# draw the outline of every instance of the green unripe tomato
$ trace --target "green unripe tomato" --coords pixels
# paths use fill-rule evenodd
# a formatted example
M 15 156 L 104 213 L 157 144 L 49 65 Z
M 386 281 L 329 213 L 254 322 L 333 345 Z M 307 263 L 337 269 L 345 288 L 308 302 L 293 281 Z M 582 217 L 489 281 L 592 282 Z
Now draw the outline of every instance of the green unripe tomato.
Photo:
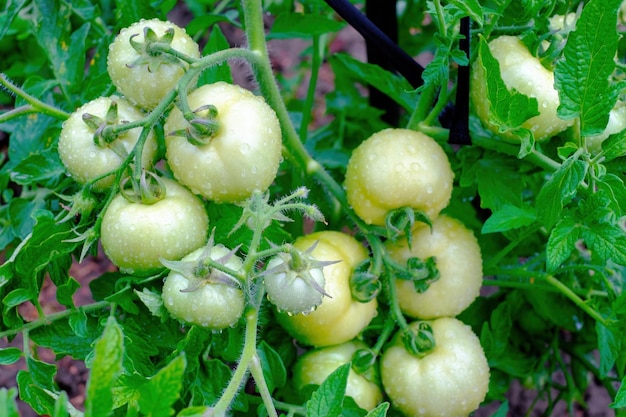
M 165 189 L 165 197 L 153 204 L 145 204 L 129 201 L 120 194 L 115 197 L 104 213 L 101 226 L 101 240 L 104 251 L 108 258 L 124 272 L 139 275 L 147 275 L 163 268 L 160 259 L 177 260 L 205 244 L 208 232 L 208 217 L 203 203 L 187 189 L 173 180 L 162 178 Z
M 407 207 L 424 212 L 430 219 L 434 219 L 448 204 L 451 196 L 454 176 L 447 156 L 439 144 L 430 137 L 420 132 L 404 129 L 386 129 L 374 134 L 362 143 L 353 151 L 347 167 L 345 185 L 348 201 L 358 216 L 369 224 L 384 225 L 386 215 L 392 210 Z
M 353 237 L 344 233 L 333 231 L 322 231 L 300 237 L 294 241 L 293 246 L 302 251 L 309 249 L 314 243 L 319 242 L 312 252 L 312 256 L 319 261 L 342 261 L 322 268 L 326 280 L 324 290 L 330 297 L 323 297 L 322 302 L 311 314 L 289 314 L 285 312 L 275 312 L 279 324 L 301 343 L 318 347 L 339 344 L 354 339 L 370 322 L 377 313 L 377 301 L 374 299 L 366 303 L 359 302 L 352 297 L 350 286 L 350 278 L 355 267 L 367 258 L 368 254 L 364 247 Z
M 337 345 L 314 349 L 305 353 L 297 359 L 293 372 L 293 382 L 297 391 L 302 392 L 307 385 L 311 384 L 320 385 L 334 371 L 342 365 L 351 361 L 354 353 L 360 349 L 366 348 L 364 342 L 354 340 Z M 353 398 L 359 407 L 369 411 L 377 406 L 382 400 L 382 393 L 379 385 L 365 375 L 359 374 L 350 368 L 345 395 Z
M 233 285 L 227 284 L 229 278 L 219 277 L 225 273 L 212 268 L 210 277 L 198 277 L 190 273 L 186 275 L 172 270 L 165 281 L 162 291 L 162 298 L 165 307 L 174 318 L 214 330 L 219 330 L 236 324 L 243 313 L 245 304 L 242 290 Z M 217 245 L 210 248 L 209 257 L 216 261 L 228 254 L 230 250 L 221 245 Z M 223 265 L 235 271 L 240 271 L 244 262 L 238 257 L 233 255 Z M 198 261 L 205 252 L 205 248 L 199 248 L 183 258 L 181 262 L 191 262 Z
M 121 93 L 139 106 L 149 110 L 154 108 L 176 85 L 188 66 L 184 61 L 168 62 L 162 56 L 139 53 L 131 44 L 131 37 L 134 42 L 145 43 L 144 29 L 148 27 L 160 38 L 170 29 L 174 31 L 174 36 L 169 45 L 174 49 L 193 58 L 200 58 L 200 53 L 198 45 L 184 30 L 173 23 L 156 19 L 147 20 L 143 19 L 126 28 L 122 29 L 110 46 L 107 61 L 107 69 L 113 83 Z M 170 55 L 165 58 L 172 60 Z
M 199 87 L 188 96 L 188 101 L 192 111 L 207 105 L 213 105 L 217 110 L 216 120 L 219 125 L 219 131 L 204 145 L 196 145 L 189 142 L 186 137 L 173 135 L 170 133 L 187 129 L 191 126 L 178 108 L 174 108 L 170 113 L 165 124 L 166 140 L 166 158 L 176 178 L 195 193 L 215 202 L 238 202 L 250 197 L 255 190 L 264 191 L 270 186 L 276 176 L 281 159 L 282 143 L 281 129 L 275 113 L 262 98 L 243 88 L 222 82 Z
M 405 264 L 409 258 L 416 257 L 423 260 L 434 256 L 440 278 L 431 284 L 424 293 L 417 292 L 412 281 L 399 279 L 395 280 L 399 305 L 404 313 L 414 318 L 430 319 L 440 317 L 454 317 L 467 308 L 478 296 L 483 280 L 481 251 L 475 236 L 460 221 L 441 214 L 432 224 L 432 229 L 420 223 L 412 232 L 412 244 L 410 250 L 406 239 L 386 243 L 386 247 L 390 256 L 401 264 Z
M 134 147 L 141 132 L 141 128 L 130 129 L 119 136 L 111 143 L 106 143 L 102 140 L 99 145 L 93 140 L 97 129 L 91 128 L 83 119 L 83 115 L 88 114 L 104 120 L 113 101 L 117 103 L 117 123 L 134 122 L 140 120 L 146 115 L 123 98 L 112 96 L 110 97 L 100 97 L 85 104 L 74 112 L 70 116 L 64 123 L 59 138 L 58 149 L 61 160 L 69 173 L 77 182 L 84 184 L 118 168 L 128 154 Z M 157 146 L 154 136 L 151 132 L 145 143 L 142 156 L 143 165 L 148 168 L 156 154 Z M 102 191 L 110 187 L 114 180 L 114 175 L 110 175 L 94 183 L 92 188 L 96 191 Z
M 559 95 L 554 86 L 554 76 L 553 72 L 543 67 L 538 58 L 532 55 L 520 39 L 514 36 L 501 36 L 490 41 L 488 45 L 491 53 L 498 62 L 500 67 L 500 75 L 508 89 L 514 89 L 527 96 L 537 98 L 539 115 L 527 119 L 521 126 L 531 131 L 536 141 L 546 140 L 568 128 L 574 122 L 561 119 L 557 116 L 557 109 L 560 103 Z M 487 74 L 480 60 L 477 59 L 472 68 L 472 78 L 470 86 L 470 97 L 476 113 L 486 126 L 501 137 L 510 141 L 519 142 L 519 138 L 510 133 L 500 133 L 498 127 L 489 122 L 489 103 L 487 97 Z
M 454 318 L 440 318 L 428 323 L 432 328 L 435 345 L 434 349 L 421 358 L 414 355 L 405 348 L 399 332 L 381 357 L 380 369 L 383 388 L 391 401 L 392 405 L 408 417 L 465 417 L 478 408 L 485 397 L 489 387 L 490 372 L 487 360 L 479 340 L 469 326 Z M 420 322 L 416 322 L 410 325 L 415 331 Z

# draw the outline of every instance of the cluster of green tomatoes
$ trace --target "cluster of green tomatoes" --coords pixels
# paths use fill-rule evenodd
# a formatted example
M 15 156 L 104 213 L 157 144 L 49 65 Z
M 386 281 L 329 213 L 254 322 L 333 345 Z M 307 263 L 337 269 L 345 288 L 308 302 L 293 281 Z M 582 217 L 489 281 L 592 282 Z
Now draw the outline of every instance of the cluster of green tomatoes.
M 399 273 L 390 282 L 401 314 L 417 321 L 402 326 L 395 336 L 373 353 L 360 336 L 381 310 L 376 296 L 361 299 L 353 295 L 351 281 L 356 270 L 371 258 L 364 244 L 346 231 L 321 231 L 305 235 L 252 257 L 213 241 L 205 204 L 224 203 L 262 205 L 281 164 L 282 136 L 278 117 L 264 99 L 236 85 L 219 82 L 198 87 L 189 70 L 200 56 L 198 45 L 183 30 L 170 22 L 143 20 L 123 30 L 109 47 L 108 72 L 120 96 L 101 97 L 78 108 L 64 124 L 57 148 L 68 173 L 89 192 L 102 194 L 106 204 L 98 217 L 100 242 L 107 257 L 124 273 L 146 277 L 170 269 L 162 288 L 162 303 L 173 318 L 214 331 L 238 325 L 253 293 L 263 292 L 273 307 L 275 319 L 300 345 L 312 348 L 299 357 L 293 370 L 293 382 L 298 391 L 311 384 L 319 384 L 340 365 L 368 355 L 372 362 L 361 373 L 351 369 L 346 394 L 364 409 L 372 409 L 386 398 L 399 410 L 409 416 L 466 415 L 477 408 L 488 391 L 489 367 L 478 339 L 470 328 L 455 318 L 477 297 L 482 280 L 481 253 L 473 234 L 458 221 L 440 213 L 451 198 L 453 174 L 445 152 L 431 137 L 415 131 L 394 128 L 376 133 L 356 148 L 348 165 L 344 186 L 350 207 L 366 225 L 385 226 L 389 213 L 405 208 L 422 213 L 427 221 L 414 221 L 409 234 L 385 243 L 385 261 L 400 271 L 410 270 L 416 260 L 431 260 L 437 273 L 425 286 Z M 418 355 L 410 348 L 419 334 L 430 334 L 431 348 Z M 163 117 L 164 151 L 160 150 L 153 128 Z M 272 218 L 251 217 L 245 223 L 262 230 Z

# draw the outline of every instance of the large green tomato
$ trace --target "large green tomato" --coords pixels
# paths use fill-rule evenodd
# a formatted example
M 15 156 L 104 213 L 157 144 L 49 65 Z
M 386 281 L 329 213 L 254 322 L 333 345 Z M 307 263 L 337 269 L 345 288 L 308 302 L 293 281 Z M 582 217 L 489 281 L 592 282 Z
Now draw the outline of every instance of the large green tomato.
M 487 360 L 478 338 L 468 326 L 454 318 L 441 318 L 430 322 L 435 342 L 435 348 L 420 359 L 406 349 L 399 334 L 395 336 L 391 344 L 382 355 L 380 369 L 383 387 L 393 406 L 409 417 L 467 417 L 472 411 L 476 410 L 484 399 L 489 387 L 490 372 Z M 416 330 L 419 322 L 409 325 Z
M 172 23 L 156 19 L 146 20 L 142 19 L 121 31 L 110 46 L 107 62 L 107 68 L 112 81 L 118 90 L 128 98 L 139 106 L 149 110 L 155 107 L 176 85 L 188 66 L 185 62 L 169 55 L 150 52 L 141 53 L 131 44 L 131 40 L 137 43 L 145 43 L 144 29 L 149 28 L 160 38 L 169 30 L 173 30 L 173 37 L 169 46 L 174 49 L 192 58 L 200 58 L 200 53 L 198 45 L 183 29 Z
M 454 175 L 447 156 L 439 144 L 430 137 L 420 132 L 404 129 L 387 129 L 376 133 L 359 145 L 353 152 L 347 167 L 345 185 L 348 201 L 358 216 L 369 224 L 384 225 L 386 216 L 390 211 L 406 207 L 424 212 L 430 219 L 434 219 L 449 202 L 452 191 Z
M 514 89 L 527 96 L 537 98 L 539 115 L 527 119 L 521 126 L 531 131 L 536 141 L 546 140 L 568 128 L 574 122 L 561 119 L 557 116 L 557 109 L 560 103 L 559 95 L 554 86 L 554 76 L 553 72 L 543 67 L 538 58 L 532 55 L 520 39 L 514 36 L 501 36 L 490 41 L 488 45 L 491 53 L 498 62 L 500 67 L 500 75 L 508 89 Z M 470 86 L 470 97 L 476 113 L 485 125 L 495 133 L 511 141 L 520 141 L 511 133 L 501 133 L 497 127 L 489 121 L 489 108 L 490 104 L 487 98 L 487 79 L 490 75 L 486 73 L 480 59 L 477 59 L 472 68 L 472 78 Z
M 473 233 L 457 220 L 441 214 L 432 224 L 432 229 L 425 225 L 419 224 L 412 232 L 412 244 L 410 250 L 406 239 L 386 243 L 389 256 L 404 265 L 410 257 L 416 257 L 424 260 L 430 257 L 435 257 L 436 266 L 439 272 L 439 278 L 431 284 L 424 293 L 417 292 L 412 281 L 397 279 L 396 284 L 398 300 L 402 311 L 413 318 L 430 319 L 440 317 L 453 317 L 459 314 L 473 302 L 478 295 L 483 281 L 481 250 Z
M 173 317 L 194 324 L 214 330 L 219 330 L 236 324 L 244 311 L 244 298 L 242 290 L 223 272 L 213 268 L 207 268 L 204 275 L 198 276 L 191 271 L 181 272 L 172 270 L 166 279 L 162 291 L 163 304 Z M 240 272 L 243 264 L 242 260 L 234 255 L 228 257 L 230 250 L 221 245 L 211 246 L 207 254 L 204 247 L 196 250 L 183 258 L 182 262 L 192 264 L 202 260 L 204 255 L 215 261 L 226 258 L 221 264 L 236 272 Z M 202 266 L 194 270 L 203 270 Z
M 364 247 L 355 239 L 351 236 L 341 232 L 331 231 L 322 231 L 300 237 L 294 241 L 293 245 L 298 249 L 305 251 L 318 242 L 312 253 L 313 257 L 320 261 L 341 261 L 324 267 L 323 272 L 325 279 L 324 291 L 331 297 L 324 297 L 321 304 L 312 312 L 308 314 L 290 314 L 286 312 L 276 312 L 277 321 L 294 337 L 302 343 L 318 347 L 339 344 L 353 339 L 366 327 L 377 313 L 377 303 L 376 298 L 366 303 L 361 303 L 352 297 L 350 286 L 350 279 L 355 267 L 367 258 L 368 254 Z
M 120 194 L 115 197 L 104 213 L 101 226 L 101 240 L 104 251 L 108 258 L 124 272 L 131 274 L 142 275 L 150 274 L 163 268 L 160 259 L 177 260 L 205 244 L 208 232 L 208 216 L 201 200 L 175 181 L 163 178 L 162 180 L 165 186 L 165 197 L 153 204 L 145 204 L 130 201 Z
M 145 117 L 143 113 L 123 98 L 113 96 L 98 98 L 85 104 L 74 112 L 63 124 L 59 139 L 58 149 L 61 160 L 70 174 L 77 182 L 84 184 L 117 169 L 135 145 L 141 132 L 141 128 L 129 129 L 109 144 L 102 140 L 97 144 L 94 138 L 97 128 L 92 128 L 83 120 L 83 116 L 87 114 L 100 118 L 103 122 L 113 102 L 117 104 L 117 120 L 110 124 L 133 122 L 140 120 Z M 143 148 L 142 162 L 146 168 L 150 166 L 157 150 L 157 145 L 154 136 L 151 132 Z M 114 180 L 115 175 L 111 174 L 94 183 L 93 190 L 102 191 L 110 187 Z
M 334 371 L 342 365 L 351 361 L 355 352 L 366 347 L 364 343 L 358 340 L 354 340 L 337 345 L 314 349 L 305 353 L 297 359 L 293 372 L 293 382 L 296 390 L 302 392 L 308 384 L 320 385 Z M 350 368 L 345 395 L 353 398 L 359 407 L 368 410 L 375 408 L 382 400 L 382 393 L 380 387 L 368 375 L 359 374 Z
M 218 133 L 204 145 L 193 145 L 184 136 L 170 135 L 191 127 L 178 108 L 174 108 L 169 115 L 165 124 L 166 140 L 166 158 L 176 178 L 196 193 L 216 202 L 237 202 L 250 197 L 255 190 L 264 191 L 270 186 L 276 176 L 281 159 L 282 141 L 280 125 L 274 112 L 262 98 L 239 86 L 220 82 L 202 86 L 189 95 L 188 100 L 192 111 L 207 105 L 213 105 L 217 110 Z

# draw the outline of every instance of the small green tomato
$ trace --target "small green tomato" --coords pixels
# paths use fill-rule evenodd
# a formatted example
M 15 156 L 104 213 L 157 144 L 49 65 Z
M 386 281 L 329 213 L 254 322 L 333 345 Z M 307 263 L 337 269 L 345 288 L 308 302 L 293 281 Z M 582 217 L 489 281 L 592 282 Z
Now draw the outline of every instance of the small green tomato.
M 439 144 L 430 137 L 420 132 L 406 129 L 387 129 L 376 133 L 362 143 L 353 151 L 347 167 L 345 185 L 348 201 L 358 216 L 368 224 L 385 225 L 385 218 L 390 211 L 406 207 L 424 212 L 432 220 L 448 205 L 451 196 L 454 176 L 447 156 Z
M 101 119 L 104 127 L 107 114 L 113 103 L 117 104 L 117 117 L 115 121 L 110 121 L 105 124 L 112 125 L 138 121 L 145 117 L 143 113 L 123 98 L 113 96 L 98 98 L 85 104 L 74 112 L 63 124 L 59 138 L 58 149 L 61 160 L 69 173 L 77 182 L 84 184 L 108 173 L 118 168 L 135 145 L 141 132 L 141 128 L 135 128 L 126 131 L 108 144 L 103 139 L 97 140 L 94 136 L 98 128 L 90 127 L 83 119 L 84 115 L 91 115 Z M 150 167 L 157 150 L 157 144 L 154 136 L 151 132 L 143 148 L 142 161 L 145 168 Z M 114 178 L 113 174 L 97 181 L 92 188 L 96 191 L 104 191 L 113 185 Z
M 435 342 L 435 348 L 422 357 L 417 357 L 408 351 L 401 340 L 400 332 L 394 338 L 381 357 L 380 369 L 383 387 L 393 406 L 408 417 L 467 417 L 472 411 L 476 410 L 484 399 L 489 388 L 490 370 L 485 354 L 478 338 L 469 326 L 454 318 L 440 318 L 430 322 Z M 420 323 L 416 322 L 409 326 L 415 331 Z
M 358 340 L 354 340 L 337 345 L 314 349 L 305 353 L 299 357 L 294 367 L 293 382 L 297 391 L 303 392 L 305 387 L 310 384 L 319 385 L 334 371 L 342 365 L 351 361 L 353 356 L 356 351 L 367 347 L 364 343 Z M 353 398 L 359 407 L 369 411 L 377 406 L 382 400 L 382 393 L 378 384 L 368 375 L 359 374 L 350 368 L 345 395 Z
M 173 180 L 162 178 L 165 189 L 165 197 L 152 204 L 146 204 L 130 201 L 120 194 L 115 197 L 105 211 L 101 226 L 101 240 L 104 251 L 108 258 L 124 272 L 139 275 L 146 275 L 162 269 L 161 258 L 177 260 L 206 243 L 208 231 L 208 216 L 202 201 L 185 188 Z
M 236 278 L 228 277 L 225 273 L 213 268 L 202 266 L 202 261 L 208 257 L 214 261 L 218 262 L 236 272 L 240 272 L 243 264 L 242 260 L 221 244 L 205 248 L 200 248 L 186 256 L 179 262 L 173 263 L 180 265 L 193 265 L 199 267 L 182 268 L 178 271 L 173 269 L 167 277 L 162 290 L 162 297 L 164 305 L 172 316 L 187 323 L 197 325 L 214 330 L 220 330 L 236 324 L 243 313 L 245 304 L 242 290 L 237 286 Z M 204 274 L 198 276 L 197 271 L 205 269 Z

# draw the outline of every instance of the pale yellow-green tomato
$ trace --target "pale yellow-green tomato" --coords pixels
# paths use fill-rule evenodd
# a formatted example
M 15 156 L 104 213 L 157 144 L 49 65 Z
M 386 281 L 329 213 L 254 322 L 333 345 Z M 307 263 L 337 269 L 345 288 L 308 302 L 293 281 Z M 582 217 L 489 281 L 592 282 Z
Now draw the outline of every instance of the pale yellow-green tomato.
M 134 128 L 126 131 L 110 143 L 105 143 L 103 139 L 98 145 L 93 139 L 97 129 L 89 126 L 83 119 L 83 115 L 88 114 L 104 120 L 112 103 L 117 103 L 117 123 L 135 122 L 145 117 L 143 113 L 123 98 L 113 96 L 109 97 L 100 97 L 85 104 L 74 112 L 70 116 L 63 124 L 59 138 L 58 149 L 60 157 L 69 174 L 79 183 L 84 184 L 110 172 L 118 168 L 135 145 L 141 133 L 141 128 Z M 154 136 L 151 132 L 144 145 L 142 156 L 142 162 L 145 168 L 149 168 L 156 154 L 157 146 Z M 112 186 L 115 176 L 111 174 L 94 183 L 92 188 L 96 191 L 103 191 Z
M 242 290 L 222 272 L 212 268 L 208 277 L 197 277 L 190 272 L 185 274 L 172 270 L 167 277 L 163 286 L 162 293 L 163 304 L 173 317 L 190 324 L 195 324 L 213 330 L 220 330 L 236 324 L 243 313 L 244 307 L 244 298 Z M 214 261 L 218 261 L 228 255 L 231 250 L 220 244 L 210 247 L 208 257 Z M 241 270 L 243 263 L 239 257 L 232 255 L 222 264 L 237 273 Z M 181 260 L 185 262 L 192 262 L 197 261 L 207 254 L 206 248 L 202 247 L 187 255 Z
M 478 296 L 483 280 L 481 251 L 474 234 L 459 221 L 445 215 L 441 215 L 433 221 L 432 229 L 425 225 L 418 225 L 412 232 L 412 244 L 410 250 L 406 239 L 386 243 L 386 247 L 390 256 L 404 266 L 409 258 L 416 257 L 425 260 L 430 257 L 435 257 L 439 278 L 431 284 L 424 293 L 417 292 L 412 281 L 395 279 L 399 306 L 404 313 L 414 318 L 429 319 L 441 317 L 454 317 L 467 308 Z
M 192 58 L 200 58 L 199 45 L 181 28 L 170 22 L 157 19 L 147 20 L 143 19 L 122 30 L 109 47 L 109 53 L 107 59 L 107 69 L 113 83 L 122 94 L 139 106 L 147 110 L 153 109 L 176 85 L 188 66 L 185 61 L 171 62 L 164 61 L 162 56 L 139 53 L 131 44 L 131 37 L 134 42 L 145 43 L 144 30 L 150 27 L 158 37 L 162 36 L 170 29 L 174 31 L 174 36 L 169 46 L 174 49 Z M 171 55 L 166 56 L 171 59 Z
M 354 150 L 348 163 L 344 185 L 346 190 L 348 201 L 358 216 L 369 224 L 384 225 L 387 214 L 391 211 L 405 207 L 424 212 L 431 220 L 437 217 L 440 211 L 448 205 L 452 191 L 454 175 L 447 156 L 439 144 L 432 138 L 420 132 L 406 129 L 385 129 L 374 134 L 362 143 Z
M 176 260 L 205 245 L 208 233 L 208 216 L 201 200 L 187 189 L 173 180 L 161 178 L 165 188 L 165 197 L 151 205 L 130 201 L 120 194 L 114 197 L 104 214 L 101 226 L 101 242 L 106 256 L 124 272 L 137 275 L 147 275 L 163 269 L 160 259 Z
M 217 110 L 218 131 L 205 145 L 191 144 L 185 136 L 171 135 L 171 133 L 187 129 L 190 125 L 178 108 L 174 108 L 170 113 L 165 124 L 166 142 L 166 158 L 176 178 L 196 193 L 216 202 L 238 202 L 250 197 L 254 191 L 265 191 L 271 184 L 276 176 L 281 159 L 282 143 L 281 129 L 275 113 L 264 99 L 241 87 L 222 82 L 201 86 L 187 97 L 192 111 L 206 105 L 213 105 Z
M 418 357 L 408 351 L 401 340 L 400 332 L 394 338 L 391 345 L 385 350 L 381 358 L 380 369 L 383 388 L 390 399 L 393 406 L 408 417 L 466 417 L 477 408 L 484 399 L 489 387 L 490 372 L 486 356 L 478 338 L 469 326 L 454 318 L 440 318 L 430 322 L 436 347 L 422 358 Z M 418 329 L 419 321 L 409 325 L 414 329 Z
M 351 361 L 354 353 L 360 349 L 366 348 L 365 344 L 357 339 L 337 345 L 314 349 L 305 353 L 297 359 L 293 372 L 293 382 L 297 391 L 301 391 L 309 384 L 321 385 L 324 380 L 334 371 L 342 365 Z M 369 411 L 377 406 L 382 400 L 382 393 L 379 385 L 366 375 L 359 374 L 350 368 L 345 395 L 353 398 L 359 407 Z
M 525 121 L 521 126 L 532 131 L 535 141 L 544 141 L 563 131 L 572 125 L 573 121 L 562 120 L 557 115 L 557 109 L 560 103 L 559 95 L 554 86 L 554 73 L 542 66 L 538 58 L 532 55 L 520 39 L 514 36 L 501 36 L 490 41 L 488 45 L 491 53 L 499 64 L 501 77 L 508 89 L 514 89 L 527 96 L 537 99 L 539 115 L 533 117 Z M 489 104 L 487 90 L 487 75 L 480 59 L 477 59 L 472 68 L 472 77 L 470 85 L 470 98 L 476 113 L 486 126 L 501 137 L 510 141 L 519 141 L 519 138 L 510 133 L 500 133 L 498 127 L 489 122 Z
M 290 314 L 286 312 L 276 311 L 276 317 L 279 323 L 290 334 L 299 341 L 304 344 L 318 347 L 339 344 L 354 339 L 370 322 L 377 314 L 377 299 L 362 303 L 353 298 L 350 289 L 350 278 L 355 267 L 368 257 L 367 251 L 356 239 L 345 233 L 334 231 L 322 231 L 303 236 L 295 240 L 293 246 L 304 252 L 317 242 L 316 246 L 312 253 L 313 258 L 322 261 L 341 261 L 324 267 L 323 272 L 325 279 L 324 291 L 331 297 L 323 297 L 322 302 L 313 312 L 306 314 Z

